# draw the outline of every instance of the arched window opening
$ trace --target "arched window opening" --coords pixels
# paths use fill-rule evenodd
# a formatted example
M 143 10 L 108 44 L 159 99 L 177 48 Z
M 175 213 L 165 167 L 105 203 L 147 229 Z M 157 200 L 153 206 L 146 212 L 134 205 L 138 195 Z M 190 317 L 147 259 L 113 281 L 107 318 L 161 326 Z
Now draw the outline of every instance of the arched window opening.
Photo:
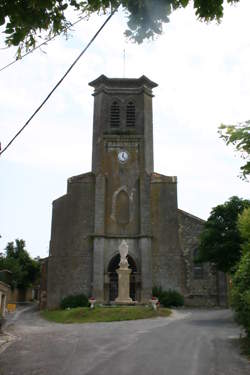
M 194 279 L 203 279 L 204 277 L 204 268 L 203 263 L 200 263 L 196 260 L 198 256 L 198 249 L 195 249 L 193 255 L 193 275 Z
M 114 101 L 111 106 L 110 111 L 110 123 L 111 127 L 119 127 L 120 123 L 120 107 L 118 102 L 116 101 Z
M 126 112 L 126 125 L 130 127 L 131 126 L 135 126 L 135 106 L 133 102 L 129 102 L 127 105 Z

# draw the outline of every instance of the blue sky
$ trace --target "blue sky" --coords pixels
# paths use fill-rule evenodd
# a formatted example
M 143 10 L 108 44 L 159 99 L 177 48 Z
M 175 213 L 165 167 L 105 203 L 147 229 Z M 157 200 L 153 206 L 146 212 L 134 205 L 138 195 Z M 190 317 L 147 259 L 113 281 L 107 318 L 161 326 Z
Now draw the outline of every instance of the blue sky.
M 206 220 L 212 207 L 224 202 L 233 195 L 249 199 L 249 183 L 243 182 L 237 177 L 242 160 L 218 138 L 217 129 L 221 122 L 229 124 L 250 119 L 250 25 L 249 21 L 250 5 L 248 0 L 241 0 L 237 6 L 228 7 L 221 25 L 198 23 L 191 7 L 174 13 L 169 24 L 164 27 L 164 34 L 154 41 L 137 45 L 126 41 L 123 35 L 126 24 L 125 16 L 121 13 L 115 15 L 94 43 L 46 105 L 17 140 L 0 159 L 0 179 L 1 183 L 0 206 L 0 251 L 14 238 L 23 238 L 31 255 L 45 257 L 48 253 L 50 234 L 52 200 L 66 193 L 66 182 L 68 177 L 91 170 L 91 156 L 93 103 L 92 90 L 87 84 L 101 74 L 111 77 L 121 77 L 123 73 L 123 49 L 126 48 L 126 77 L 140 77 L 143 73 L 160 85 L 154 91 L 154 152 L 156 173 L 178 176 L 178 203 L 180 208 Z M 1 123 L 0 141 L 3 147 L 24 123 L 87 43 L 105 17 L 93 17 L 76 25 L 69 39 L 59 37 L 42 49 L 47 53 L 37 51 L 0 73 L 1 88 L 0 93 Z M 15 49 L 0 50 L 0 66 L 4 65 L 15 57 Z M 3 35 L 0 40 L 3 48 Z

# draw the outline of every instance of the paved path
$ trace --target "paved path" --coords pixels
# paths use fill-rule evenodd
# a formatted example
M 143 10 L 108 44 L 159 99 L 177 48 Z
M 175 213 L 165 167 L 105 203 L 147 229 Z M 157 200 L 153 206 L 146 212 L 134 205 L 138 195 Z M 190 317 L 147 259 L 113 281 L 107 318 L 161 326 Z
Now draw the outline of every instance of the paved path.
M 142 375 L 250 375 L 250 364 L 245 358 L 240 356 L 236 343 L 235 337 L 239 337 L 240 329 L 233 323 L 231 311 L 227 310 L 208 310 L 178 311 L 170 318 L 163 318 L 135 321 L 107 323 L 62 325 L 47 322 L 40 318 L 38 312 L 26 310 L 10 323 L 7 329 L 10 334 L 17 336 L 17 340 L 10 345 L 0 356 L 0 375 L 126 375 L 131 374 Z

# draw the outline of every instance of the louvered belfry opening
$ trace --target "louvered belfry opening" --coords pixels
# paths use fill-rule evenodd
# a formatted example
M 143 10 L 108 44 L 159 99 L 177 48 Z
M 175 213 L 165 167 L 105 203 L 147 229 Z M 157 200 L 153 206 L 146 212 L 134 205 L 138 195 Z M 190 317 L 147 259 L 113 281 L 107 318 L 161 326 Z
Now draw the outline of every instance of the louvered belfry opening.
M 120 123 L 120 107 L 118 102 L 116 101 L 114 101 L 111 106 L 110 113 L 110 123 L 111 127 L 119 127 Z
M 126 112 L 126 125 L 129 126 L 135 126 L 135 107 L 134 103 L 130 101 L 127 105 Z

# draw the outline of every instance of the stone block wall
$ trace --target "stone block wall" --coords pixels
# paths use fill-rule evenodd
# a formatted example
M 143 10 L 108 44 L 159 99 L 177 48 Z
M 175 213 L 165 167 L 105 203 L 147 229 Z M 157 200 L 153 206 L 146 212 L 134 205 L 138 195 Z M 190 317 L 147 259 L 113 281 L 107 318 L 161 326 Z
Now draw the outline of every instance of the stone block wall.
M 215 268 L 210 263 L 204 263 L 198 264 L 194 262 L 195 256 L 196 255 L 199 242 L 199 237 L 203 229 L 205 221 L 202 220 L 182 210 L 178 210 L 179 226 L 179 233 L 182 252 L 184 263 L 184 292 L 186 305 L 200 306 L 204 305 L 211 306 L 222 304 L 220 305 L 226 305 L 226 298 L 222 302 L 222 296 L 226 296 L 226 283 L 223 283 L 226 279 L 225 275 L 217 272 Z M 221 282 L 222 287 L 219 287 L 219 280 L 223 280 Z
M 181 291 L 181 276 L 182 272 L 181 257 L 181 252 L 178 231 L 177 198 L 176 177 L 168 177 L 153 173 L 151 181 L 151 211 L 152 233 L 153 237 L 152 242 L 152 270 L 153 286 L 161 286 L 164 290 L 173 289 Z
M 7 284 L 1 281 L 0 282 L 0 316 L 2 316 L 4 317 L 6 312 L 7 306 L 8 302 L 9 304 L 9 299 L 8 299 L 10 291 L 10 286 Z
M 90 234 L 94 232 L 94 202 L 95 180 L 93 173 L 90 173 L 70 178 L 68 184 L 67 194 L 53 202 L 52 227 L 51 232 L 50 253 L 48 261 L 48 285 L 47 308 L 57 307 L 60 303 L 61 299 L 71 294 L 76 294 L 85 293 L 86 295 L 90 294 L 91 289 L 93 254 L 93 246 Z

